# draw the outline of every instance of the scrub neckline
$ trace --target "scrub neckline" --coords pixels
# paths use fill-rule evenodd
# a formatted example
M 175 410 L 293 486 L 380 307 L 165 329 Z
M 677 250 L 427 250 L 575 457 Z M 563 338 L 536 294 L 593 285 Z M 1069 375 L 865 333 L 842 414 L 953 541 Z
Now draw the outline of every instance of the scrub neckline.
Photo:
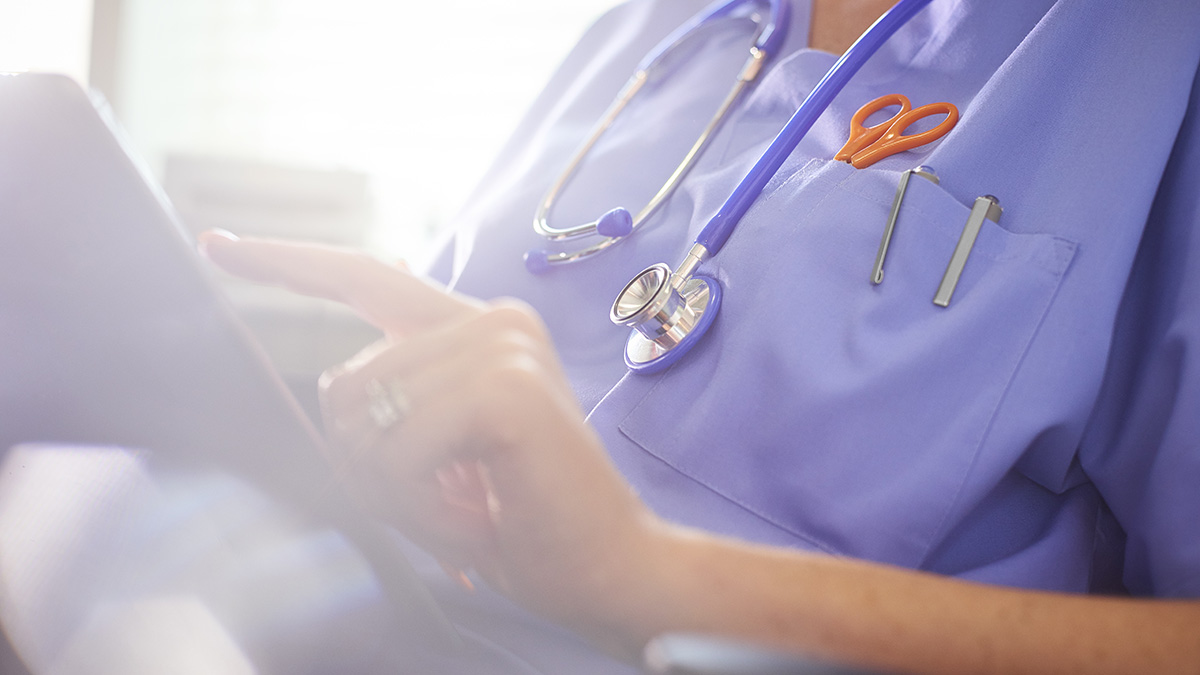
M 866 63 L 854 78 L 856 82 L 873 85 L 884 84 L 901 77 L 921 51 L 938 42 L 935 38 L 948 26 L 945 17 L 954 12 L 962 0 L 933 0 L 930 4 L 896 32 Z M 782 51 L 774 62 L 773 67 L 778 67 L 796 58 L 819 59 L 825 62 L 827 68 L 833 65 L 841 55 L 809 46 L 812 22 L 813 0 L 784 0 L 792 3 L 792 8 L 789 35 Z

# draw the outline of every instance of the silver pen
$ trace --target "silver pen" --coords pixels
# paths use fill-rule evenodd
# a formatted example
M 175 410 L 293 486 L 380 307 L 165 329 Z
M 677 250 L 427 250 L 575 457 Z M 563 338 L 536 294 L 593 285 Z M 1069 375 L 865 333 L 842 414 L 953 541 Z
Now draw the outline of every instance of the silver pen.
M 964 270 L 968 257 L 979 233 L 985 218 L 998 223 L 1002 210 L 995 196 L 986 195 L 977 198 L 963 230 L 933 301 L 938 306 L 947 307 Z
M 904 171 L 901 176 L 888 219 L 875 260 L 871 280 L 876 286 L 883 281 L 883 267 L 886 255 L 891 241 L 898 216 L 908 185 L 911 176 L 916 175 L 931 181 L 935 185 L 939 184 L 939 179 L 932 168 L 923 165 Z

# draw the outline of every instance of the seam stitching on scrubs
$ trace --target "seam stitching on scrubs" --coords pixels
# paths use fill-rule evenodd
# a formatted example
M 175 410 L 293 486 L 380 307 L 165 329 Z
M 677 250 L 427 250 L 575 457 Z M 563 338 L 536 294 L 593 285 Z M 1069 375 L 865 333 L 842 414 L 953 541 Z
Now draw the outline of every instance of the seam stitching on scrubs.
M 622 434 L 645 452 L 681 475 L 704 487 L 713 494 L 739 507 L 744 511 L 764 522 L 789 534 L 823 552 L 835 555 L 842 554 L 839 549 L 810 534 L 799 531 L 720 489 L 704 479 L 670 461 L 635 437 L 624 424 L 662 386 L 677 364 L 673 364 L 660 375 L 658 380 L 627 414 L 623 416 L 617 427 Z M 833 182 L 832 186 L 801 215 L 792 215 L 790 232 L 795 232 L 809 216 L 835 194 L 839 188 L 855 174 L 852 169 L 843 177 Z M 764 207 L 771 197 L 788 185 L 795 177 L 805 172 L 798 170 L 790 175 L 764 199 L 759 199 L 743 217 L 749 217 L 751 213 Z M 806 167 L 816 161 L 824 162 L 827 166 L 834 161 L 814 158 L 802 165 Z M 767 268 L 775 266 L 775 260 L 771 260 Z M 813 180 L 818 180 L 822 177 L 817 173 Z
M 622 434 L 640 448 L 643 452 L 680 475 L 704 487 L 711 493 L 737 506 L 747 513 L 768 524 L 789 534 L 819 550 L 832 555 L 843 554 L 840 550 L 809 534 L 797 530 L 780 522 L 751 506 L 719 489 L 706 480 L 675 464 L 642 442 L 626 427 L 625 422 L 654 395 L 666 380 L 666 374 L 675 368 L 674 364 L 665 370 L 658 380 L 626 415 L 616 427 Z
M 1052 240 L 1041 248 L 1054 248 L 1053 261 L 1046 261 L 1039 255 L 1040 251 L 1028 252 L 1006 252 L 999 255 L 977 247 L 971 251 L 971 256 L 979 256 L 996 262 L 1015 261 L 1028 262 L 1056 275 L 1060 274 L 1062 265 L 1058 242 L 1062 242 L 1074 247 L 1078 247 L 1078 242 L 1049 232 L 1015 232 L 996 223 L 985 219 L 983 227 L 1001 232 L 1001 237 L 1030 240 Z M 877 197 L 873 191 L 861 190 L 856 187 L 839 184 L 837 188 L 862 199 L 890 209 L 893 200 Z M 938 216 L 908 199 L 904 204 L 901 214 L 909 210 L 929 221 L 938 220 Z M 968 212 L 970 208 L 940 186 L 930 185 L 929 188 L 937 191 Z M 945 240 L 953 243 L 958 241 L 959 234 L 934 228 L 935 234 Z
M 816 210 L 855 174 L 851 171 L 841 178 L 834 180 L 832 176 L 827 179 L 820 171 L 827 166 L 838 165 L 848 169 L 850 165 L 833 160 L 814 157 L 809 159 L 792 171 L 774 187 L 770 181 L 764 188 L 760 196 L 743 216 L 743 221 L 773 202 L 786 187 L 802 182 L 815 183 L 827 180 L 832 183 L 826 192 L 814 203 L 801 213 L 787 215 L 790 227 L 787 231 L 789 235 L 796 232 L 811 215 Z M 777 258 L 772 257 L 762 269 L 769 270 L 775 266 Z M 718 270 L 722 269 L 719 256 L 714 256 L 712 265 Z M 806 171 L 811 166 L 818 167 L 812 172 Z M 808 181 L 804 180 L 801 176 L 808 176 Z
M 907 59 L 897 60 L 898 68 L 895 69 L 893 76 L 879 79 L 868 79 L 862 83 L 874 87 L 879 87 L 899 81 L 906 77 L 914 69 L 914 65 L 918 58 L 927 51 L 933 49 L 935 44 L 943 44 L 945 36 L 951 32 L 954 26 L 948 24 L 952 22 L 940 22 L 925 35 L 920 47 L 914 50 Z M 961 5 L 961 0 L 953 0 L 947 3 L 950 7 L 951 13 Z M 932 11 L 928 5 L 921 11 L 926 12 Z M 906 26 L 899 30 L 905 30 Z
M 783 189 L 795 184 L 804 182 L 802 176 L 810 176 L 807 182 L 816 183 L 824 178 L 820 172 L 826 166 L 842 166 L 843 169 L 850 166 L 835 160 L 814 157 L 809 159 L 792 171 L 773 188 L 769 182 L 759 199 L 747 212 L 745 217 L 755 210 L 759 210 L 776 199 Z M 793 214 L 790 218 L 792 222 L 791 232 L 796 231 L 807 218 L 847 182 L 853 177 L 854 172 L 850 171 L 843 177 L 833 181 L 829 189 L 824 195 L 801 214 Z M 819 168 L 811 173 L 804 170 L 809 167 L 815 165 Z
M 905 61 L 903 67 L 897 70 L 894 77 L 875 83 L 876 86 L 901 80 L 906 77 L 914 69 L 914 65 L 918 58 L 927 51 L 933 49 L 935 44 L 944 44 L 946 35 L 952 32 L 953 27 L 950 22 L 943 21 L 937 24 L 926 36 L 920 47 L 914 51 L 910 57 Z M 946 3 L 950 6 L 951 13 L 961 5 L 961 0 L 954 0 Z M 931 12 L 930 6 L 926 6 L 922 11 Z
M 958 506 L 963 496 L 967 481 L 977 466 L 984 446 L 995 424 L 999 411 L 1006 400 L 1021 365 L 1025 359 L 1061 289 L 1062 281 L 1078 247 L 1072 246 L 1069 251 L 1064 251 L 1063 265 L 1055 276 L 1053 290 L 1049 295 L 1041 311 L 1039 318 L 1024 347 L 1009 370 L 1009 374 L 1003 390 L 997 399 L 990 416 L 975 446 L 971 461 L 959 481 L 957 490 L 947 506 L 937 527 L 933 531 L 919 562 L 918 569 L 924 569 L 934 545 L 946 532 L 950 515 Z M 1061 240 L 1069 244 L 1069 240 Z
M 715 487 L 707 481 L 677 466 L 630 436 L 625 429 L 621 428 L 622 433 L 651 456 L 676 472 L 694 482 L 704 487 L 711 493 L 737 506 L 746 513 L 775 528 L 781 530 L 823 552 L 832 555 L 845 555 L 840 550 L 807 533 L 802 532 L 778 522 L 774 519 L 760 512 L 753 507 Z

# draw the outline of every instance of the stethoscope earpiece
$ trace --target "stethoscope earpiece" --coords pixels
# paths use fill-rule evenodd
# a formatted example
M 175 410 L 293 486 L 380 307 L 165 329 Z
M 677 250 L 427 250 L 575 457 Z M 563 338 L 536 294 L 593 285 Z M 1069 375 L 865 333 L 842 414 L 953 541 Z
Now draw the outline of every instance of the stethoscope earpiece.
M 584 234 L 594 233 L 605 237 L 602 246 L 606 247 L 630 235 L 633 229 L 633 217 L 626 208 L 618 207 L 607 212 L 594 222 L 588 225 Z M 544 249 L 531 249 L 524 254 L 524 263 L 528 272 L 535 275 L 540 275 L 546 272 L 556 263 L 573 261 L 580 258 L 568 254 L 558 253 L 552 253 Z
M 541 249 L 533 249 L 526 252 L 523 257 L 525 267 L 529 273 L 536 275 L 540 275 L 548 271 L 550 267 L 549 256 L 551 255 L 548 251 Z
M 597 234 L 607 237 L 616 238 L 621 238 L 631 235 L 633 227 L 633 218 L 629 211 L 621 206 L 604 213 L 596 222 L 595 230 Z

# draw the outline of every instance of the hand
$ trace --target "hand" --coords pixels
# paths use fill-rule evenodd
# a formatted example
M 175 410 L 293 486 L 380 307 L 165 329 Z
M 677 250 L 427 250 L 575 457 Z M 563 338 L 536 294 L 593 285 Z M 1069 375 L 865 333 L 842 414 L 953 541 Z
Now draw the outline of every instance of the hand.
M 389 336 L 323 379 L 324 410 L 351 465 L 351 483 L 369 493 L 385 517 L 442 557 L 477 568 L 485 579 L 523 604 L 632 655 L 650 637 L 671 631 L 731 636 L 822 656 L 908 672 L 1163 671 L 1195 672 L 1200 660 L 1195 634 L 1200 602 L 1094 597 L 1000 588 L 862 561 L 752 545 L 674 527 L 656 519 L 628 489 L 575 404 L 546 332 L 534 312 L 516 303 L 488 304 L 444 291 L 404 271 L 359 254 L 321 247 L 234 239 L 210 234 L 201 240 L 211 259 L 237 275 L 348 303 Z M 367 382 L 395 382 L 411 403 L 406 419 L 382 430 L 369 420 Z
M 233 274 L 348 304 L 386 333 L 386 339 L 321 377 L 322 408 L 333 442 L 340 451 L 336 463 L 379 514 L 442 559 L 462 567 L 474 567 L 491 584 L 525 605 L 596 635 L 604 603 L 614 601 L 638 570 L 640 554 L 651 550 L 658 524 L 613 468 L 600 441 L 584 421 L 543 324 L 532 310 L 515 302 L 486 303 L 442 290 L 404 270 L 359 253 L 319 246 L 233 238 L 209 232 L 200 240 L 207 256 Z M 372 386 L 404 419 L 382 427 L 371 417 Z

